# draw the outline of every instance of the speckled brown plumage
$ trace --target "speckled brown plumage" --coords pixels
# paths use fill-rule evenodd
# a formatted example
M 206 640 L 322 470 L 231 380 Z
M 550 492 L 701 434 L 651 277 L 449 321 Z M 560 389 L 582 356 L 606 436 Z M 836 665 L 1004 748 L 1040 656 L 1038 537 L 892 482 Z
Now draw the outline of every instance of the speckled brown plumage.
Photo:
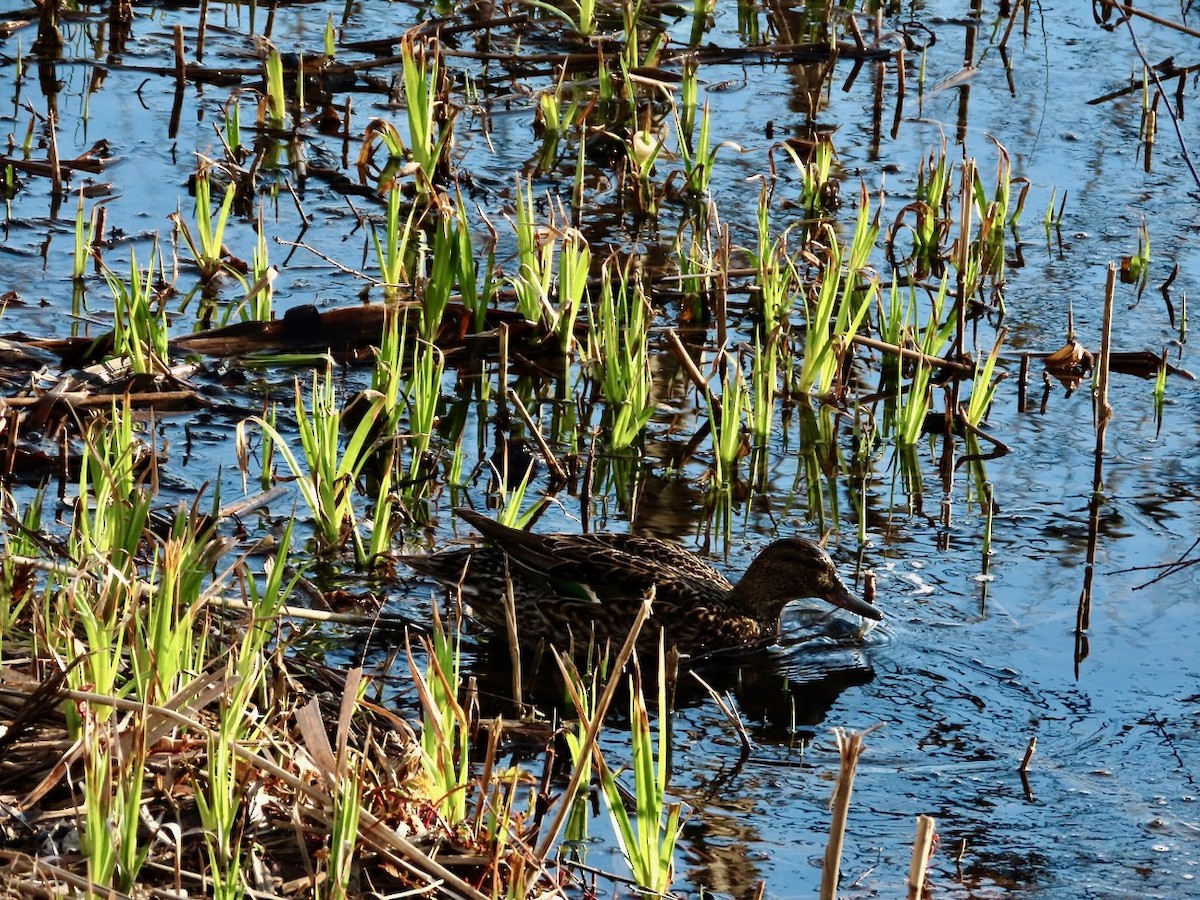
M 506 527 L 470 509 L 455 509 L 456 514 L 480 530 L 490 546 L 449 550 L 427 556 L 402 558 L 412 568 L 460 591 L 475 618 L 500 633 L 506 632 L 503 598 L 510 578 L 512 582 L 519 639 L 524 643 L 545 639 L 561 647 L 595 636 L 598 641 L 623 642 L 650 587 L 656 589 L 653 611 L 642 632 L 642 646 L 656 645 L 660 628 L 683 653 L 695 654 L 746 645 L 770 643 L 776 636 L 783 607 L 793 599 L 817 597 L 862 616 L 881 620 L 881 612 L 848 592 L 828 555 L 814 543 L 795 536 L 774 541 L 759 554 L 736 585 L 685 549 L 659 539 L 617 534 L 534 534 Z

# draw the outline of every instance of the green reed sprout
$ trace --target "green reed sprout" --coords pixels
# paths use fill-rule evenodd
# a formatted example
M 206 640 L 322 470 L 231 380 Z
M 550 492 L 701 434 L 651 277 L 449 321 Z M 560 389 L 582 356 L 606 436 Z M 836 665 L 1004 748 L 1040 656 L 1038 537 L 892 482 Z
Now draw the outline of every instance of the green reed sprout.
M 266 94 L 259 106 L 259 122 L 268 128 L 277 131 L 283 130 L 286 122 L 286 100 L 282 58 L 277 48 L 271 46 L 264 61 Z
M 297 422 L 305 461 L 303 466 L 281 434 L 261 416 L 251 418 L 265 434 L 269 435 L 292 471 L 301 494 L 313 514 L 317 536 L 324 550 L 340 548 L 348 537 L 354 540 L 357 560 L 361 565 L 368 561 L 355 525 L 354 504 L 355 482 L 371 455 L 376 422 L 383 408 L 384 399 L 376 393 L 370 397 L 369 406 L 342 447 L 340 436 L 341 417 L 331 368 L 326 368 L 323 378 L 314 370 L 311 395 L 311 408 L 306 407 L 298 377 L 295 384 Z M 243 422 L 238 425 L 240 443 L 244 445 Z
M 83 191 L 81 187 L 79 194 L 75 223 L 74 236 L 73 278 L 79 280 L 84 277 L 87 261 L 91 255 L 96 237 L 97 217 L 97 207 L 93 208 L 87 219 L 87 225 L 85 231 L 85 223 Z
M 334 60 L 336 53 L 336 33 L 332 16 L 329 12 L 323 36 L 323 40 L 324 54 L 327 60 Z
M 654 414 L 649 366 L 648 335 L 649 307 L 640 279 L 631 279 L 629 269 L 610 261 L 602 271 L 600 294 L 596 308 L 589 308 L 589 357 L 601 371 L 601 389 L 607 404 L 606 417 L 609 426 L 606 430 L 611 450 L 625 450 L 635 443 Z M 618 283 L 614 292 L 614 277 Z
M 665 801 L 669 775 L 669 709 L 667 703 L 664 652 L 659 648 L 657 746 L 651 725 L 640 677 L 636 672 L 631 678 L 630 720 L 636 812 L 632 819 L 627 811 L 616 778 L 597 749 L 595 756 L 601 786 L 620 846 L 638 888 L 661 897 L 669 891 L 673 878 L 673 857 L 680 830 L 682 803 Z
M 236 193 L 236 186 L 231 183 L 227 185 L 222 203 L 214 222 L 211 203 L 211 191 L 209 169 L 203 168 L 194 178 L 196 209 L 196 236 L 177 211 L 171 217 L 178 227 L 200 271 L 203 280 L 208 281 L 225 269 L 223 261 L 223 247 L 224 235 Z
M 125 281 L 106 265 L 102 271 L 113 296 L 114 306 L 113 316 L 114 320 L 113 352 L 116 356 L 126 358 L 133 372 L 143 374 L 155 372 L 164 365 L 169 356 L 168 327 L 165 308 L 158 302 L 154 287 L 155 265 L 157 255 L 156 246 L 151 249 L 150 264 L 144 272 L 138 267 L 136 253 L 131 250 L 129 280 Z

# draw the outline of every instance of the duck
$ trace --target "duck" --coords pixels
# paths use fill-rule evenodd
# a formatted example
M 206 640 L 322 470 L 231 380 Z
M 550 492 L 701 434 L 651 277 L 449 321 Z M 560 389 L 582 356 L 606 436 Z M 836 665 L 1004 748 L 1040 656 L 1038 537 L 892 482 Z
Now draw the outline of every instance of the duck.
M 767 646 L 777 640 L 783 608 L 793 600 L 816 597 L 862 618 L 879 621 L 883 612 L 847 589 L 829 555 L 818 545 L 798 535 L 775 540 L 759 553 L 736 584 L 683 547 L 656 538 L 625 534 L 536 534 L 507 526 L 463 506 L 453 512 L 476 529 L 486 541 L 484 545 L 450 549 L 426 555 L 401 557 L 410 568 L 457 592 L 473 618 L 488 629 L 507 634 L 505 598 L 511 584 L 519 645 L 544 641 L 566 651 L 589 640 L 621 646 L 646 598 L 653 589 L 652 611 L 639 636 L 639 649 L 658 648 L 660 633 L 686 657 L 740 648 Z

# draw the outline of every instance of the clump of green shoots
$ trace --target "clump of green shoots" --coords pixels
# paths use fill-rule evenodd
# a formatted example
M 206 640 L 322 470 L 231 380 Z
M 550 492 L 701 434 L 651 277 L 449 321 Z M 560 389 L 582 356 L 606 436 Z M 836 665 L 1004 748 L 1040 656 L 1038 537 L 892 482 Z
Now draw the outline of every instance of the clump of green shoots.
M 438 402 L 441 396 L 441 383 L 444 372 L 444 357 L 440 349 L 431 342 L 420 341 L 414 351 L 413 372 L 409 387 L 409 431 L 411 442 L 410 478 L 417 479 L 422 473 L 437 418 Z
M 151 248 L 150 263 L 144 272 L 138 267 L 136 252 L 131 250 L 129 281 L 124 280 L 106 265 L 102 270 L 113 296 L 114 306 L 113 352 L 117 356 L 127 359 L 133 372 L 140 374 L 154 373 L 164 367 L 169 356 L 168 326 L 165 309 L 154 290 L 157 253 L 156 246 Z
M 99 207 L 94 207 L 85 220 L 83 196 L 83 190 L 80 189 L 75 224 L 74 237 L 73 278 L 78 281 L 84 277 L 87 261 L 92 255 L 96 238 L 97 222 Z
M 273 296 L 273 284 L 278 273 L 278 269 L 271 264 L 262 208 L 260 207 L 258 216 L 257 237 L 251 260 L 251 283 L 247 290 L 246 296 L 238 307 L 243 320 L 265 322 L 274 319 Z
M 657 746 L 650 721 L 639 672 L 631 676 L 630 725 L 636 813 L 632 818 L 627 810 L 615 776 L 597 748 L 595 756 L 600 782 L 622 852 L 627 860 L 636 885 L 650 895 L 663 896 L 669 891 L 673 878 L 673 853 L 679 835 L 682 806 L 679 802 L 667 802 L 666 793 L 669 777 L 669 709 L 667 703 L 664 652 L 659 648 Z
M 393 184 L 387 193 L 384 239 L 380 240 L 377 229 L 372 226 L 372 237 L 380 269 L 385 301 L 392 302 L 398 299 L 400 287 L 409 280 L 410 274 L 416 267 L 410 242 L 416 208 L 411 208 L 407 219 L 402 225 L 400 215 L 401 193 L 397 185 Z
M 914 291 L 910 293 L 908 307 L 901 320 L 913 323 L 913 330 L 919 330 L 912 341 L 925 358 L 916 360 L 913 364 L 908 390 L 900 399 L 896 435 L 897 443 L 904 448 L 914 446 L 921 437 L 927 413 L 932 407 L 931 386 L 933 367 L 926 359 L 941 356 L 956 327 L 955 317 L 944 313 L 947 307 L 948 279 L 943 278 L 938 291 L 931 300 L 927 321 L 923 329 L 915 329 L 918 313 Z M 980 416 L 987 409 L 985 404 L 979 411 Z M 893 304 L 897 300 L 894 293 Z
M 468 221 L 465 204 L 461 192 L 456 195 L 454 236 L 459 244 L 455 256 L 457 270 L 455 274 L 463 307 L 472 314 L 474 330 L 479 331 L 483 329 L 487 310 L 496 290 L 495 277 L 495 256 L 496 236 L 494 230 L 486 244 L 486 253 L 481 254 L 475 245 Z M 480 257 L 483 261 L 483 280 L 480 284 Z
M 261 416 L 250 419 L 270 438 L 292 471 L 301 494 L 313 514 L 317 537 L 324 550 L 341 548 L 348 538 L 353 540 L 357 564 L 366 565 L 369 560 L 358 532 L 354 510 L 355 483 L 373 450 L 376 423 L 384 406 L 384 398 L 377 394 L 370 395 L 369 404 L 342 447 L 341 440 L 341 415 L 331 370 L 327 367 L 323 378 L 314 370 L 311 394 L 311 408 L 306 407 L 299 379 L 296 380 L 296 415 L 305 463 L 301 464 L 284 437 Z M 244 473 L 249 469 L 244 421 L 238 424 L 239 462 Z
M 744 375 L 736 359 L 727 358 L 722 379 L 722 390 L 719 402 L 710 395 L 707 399 L 711 426 L 710 431 L 713 448 L 712 484 L 720 491 L 733 485 L 738 479 L 738 462 L 743 457 L 745 445 L 743 428 L 745 415 L 749 402 Z
M 441 68 L 438 47 L 419 39 L 405 38 L 401 43 L 403 78 L 407 103 L 408 137 L 407 143 L 395 125 L 383 119 L 375 119 L 368 125 L 357 161 L 360 176 L 365 182 L 377 142 L 383 144 L 389 156 L 378 177 L 380 192 L 391 190 L 400 175 L 414 175 L 417 195 L 426 199 L 444 179 L 449 169 L 449 151 L 456 114 L 450 107 L 444 73 Z
M 786 143 L 782 144 L 801 174 L 801 186 L 800 205 L 808 219 L 814 219 L 834 206 L 838 182 L 831 176 L 835 154 L 833 141 L 827 134 L 818 139 L 812 147 L 807 160 L 802 160 L 798 152 L 791 144 Z
M 553 327 L 558 336 L 562 352 L 567 355 L 575 343 L 575 323 L 586 293 L 591 261 L 590 247 L 579 229 L 567 228 L 563 234 L 558 263 L 557 307 L 553 309 Z
M 535 212 L 532 186 L 518 180 L 516 188 L 516 223 L 518 271 L 510 279 L 517 301 L 517 308 L 528 321 L 543 323 L 547 330 L 557 335 L 562 352 L 567 353 L 574 344 L 574 331 L 579 311 L 587 293 L 587 282 L 591 264 L 591 250 L 580 230 L 557 224 L 567 220 L 562 208 L 544 225 L 538 222 Z
M 878 276 L 866 268 L 879 229 L 878 212 L 872 220 L 869 200 L 864 186 L 861 190 L 855 230 L 849 246 L 843 249 L 832 226 L 823 226 L 827 242 L 820 283 L 815 297 L 806 297 L 807 325 L 805 332 L 805 348 L 798 386 L 800 392 L 824 392 L 832 389 L 852 340 L 865 319 L 879 288 Z
M 899 210 L 886 240 L 888 258 L 894 268 L 908 267 L 915 279 L 922 280 L 932 275 L 940 277 L 944 274 L 946 249 L 951 223 L 948 211 L 948 192 L 950 169 L 944 146 L 940 153 L 930 152 L 929 156 L 921 161 L 918 171 L 916 199 Z M 904 232 L 908 234 L 911 246 L 905 255 L 897 249 L 900 238 Z
M 654 414 L 648 344 L 649 305 L 640 279 L 631 277 L 629 268 L 610 260 L 603 268 L 599 298 L 596 306 L 589 309 L 589 358 L 600 370 L 602 392 L 607 404 L 606 417 L 610 450 L 622 450 L 632 447 Z
M 708 193 L 716 155 L 721 145 L 710 146 L 710 108 L 706 101 L 700 120 L 699 133 L 693 142 L 690 132 L 685 134 L 685 126 L 677 116 L 676 123 L 679 152 L 684 165 L 684 174 L 687 193 L 694 198 L 705 197 Z
M 22 619 L 33 595 L 36 584 L 35 571 L 25 560 L 33 556 L 39 550 L 36 536 L 40 530 L 43 494 L 41 489 L 36 490 L 23 515 L 19 514 L 11 493 L 6 489 L 0 489 L 0 503 L 4 504 L 5 516 L 21 523 L 21 528 L 5 528 L 0 538 L 0 594 L 8 600 L 0 606 L 0 662 L 4 657 L 4 643 Z
M 541 226 L 535 214 L 532 184 L 518 180 L 516 186 L 516 218 L 515 227 L 517 246 L 518 271 L 510 280 L 516 296 L 518 311 L 530 322 L 541 322 L 544 310 L 551 308 L 549 299 L 554 277 L 554 258 L 557 241 L 557 230 L 551 226 Z
M 236 186 L 231 183 L 227 185 L 221 205 L 214 221 L 211 204 L 210 168 L 204 166 L 194 177 L 194 190 L 196 202 L 196 232 L 194 236 L 191 229 L 178 212 L 172 213 L 171 218 L 179 229 L 201 273 L 202 280 L 208 282 L 225 269 L 223 259 L 226 254 L 223 247 L 224 233 L 236 194 Z

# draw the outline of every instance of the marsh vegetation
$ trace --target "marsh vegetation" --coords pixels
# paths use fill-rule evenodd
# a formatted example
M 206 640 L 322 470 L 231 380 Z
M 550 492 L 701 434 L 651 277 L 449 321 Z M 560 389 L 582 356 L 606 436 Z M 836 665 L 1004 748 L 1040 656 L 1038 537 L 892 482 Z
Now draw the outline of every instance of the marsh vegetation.
M 10 894 L 271 896 L 893 896 L 931 884 L 943 896 L 1181 895 L 1197 874 L 1194 652 L 1197 400 L 1187 354 L 1188 292 L 1200 272 L 1194 240 L 1200 187 L 1188 145 L 1196 13 L 1174 1 L 1061 10 L 1026 2 L 554 2 L 82 4 L 47 0 L 0 23 L 7 145 L 0 159 L 0 383 L 0 878 Z M 878 628 L 801 603 L 788 609 L 775 646 L 691 661 L 622 646 L 512 647 L 521 623 L 487 633 L 402 557 L 476 539 L 451 513 L 463 504 L 538 532 L 627 532 L 671 540 L 735 576 L 775 537 L 823 538 L 843 577 L 885 613 Z

